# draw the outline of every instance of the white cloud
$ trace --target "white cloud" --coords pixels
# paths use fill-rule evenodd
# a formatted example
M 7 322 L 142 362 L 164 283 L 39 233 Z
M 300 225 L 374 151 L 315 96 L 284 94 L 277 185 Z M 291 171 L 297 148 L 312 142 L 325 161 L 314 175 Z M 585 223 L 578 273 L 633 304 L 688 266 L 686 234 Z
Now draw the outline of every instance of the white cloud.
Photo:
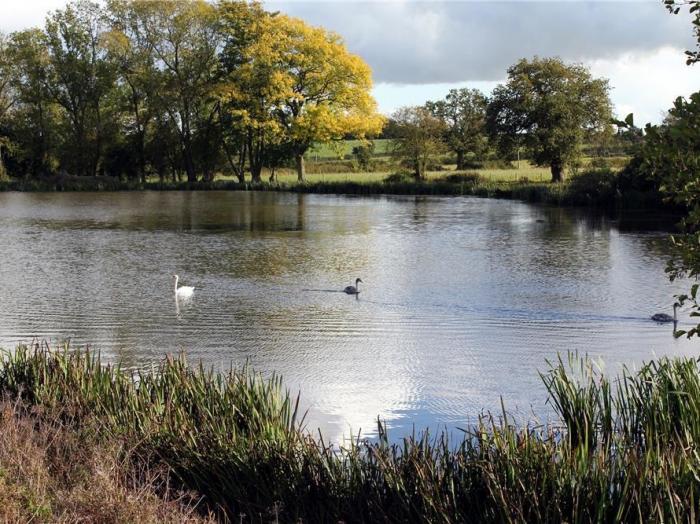
M 336 31 L 344 37 L 350 50 L 362 56 L 373 68 L 377 82 L 408 84 L 422 84 L 496 80 L 503 77 L 508 66 L 521 58 L 536 55 L 561 57 L 566 60 L 587 61 L 599 59 L 611 59 L 628 52 L 651 52 L 664 46 L 689 47 L 693 46 L 691 26 L 687 13 L 676 16 L 669 15 L 660 2 L 401 2 L 285 2 L 273 1 L 267 3 L 268 7 L 281 10 Z
M 659 123 L 677 96 L 687 96 L 700 89 L 700 66 L 686 66 L 683 48 L 664 47 L 649 53 L 625 53 L 615 58 L 594 60 L 590 62 L 591 71 L 596 75 L 609 78 L 612 88 L 611 97 L 616 106 L 618 115 L 623 117 L 630 112 L 634 112 L 636 125 L 643 126 L 646 122 Z

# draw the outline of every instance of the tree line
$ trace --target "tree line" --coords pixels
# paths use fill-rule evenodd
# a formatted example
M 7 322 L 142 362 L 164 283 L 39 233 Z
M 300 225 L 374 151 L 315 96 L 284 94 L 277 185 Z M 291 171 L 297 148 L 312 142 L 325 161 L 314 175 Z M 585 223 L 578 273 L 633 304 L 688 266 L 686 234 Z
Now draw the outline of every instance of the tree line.
M 553 183 L 562 181 L 565 168 L 577 164 L 584 143 L 599 140 L 613 133 L 612 105 L 610 101 L 608 80 L 594 78 L 585 66 L 578 64 L 567 64 L 557 58 L 534 58 L 530 60 L 524 58 L 509 68 L 507 82 L 496 87 L 490 97 L 475 89 L 452 89 L 443 100 L 427 102 L 424 106 L 404 107 L 395 112 L 384 131 L 397 141 L 394 150 L 417 179 L 424 179 L 431 157 L 450 150 L 455 156 L 458 170 L 468 167 L 470 161 L 479 161 L 492 151 L 501 159 L 511 160 L 522 151 L 536 164 L 550 167 Z
M 476 89 L 453 89 L 444 99 L 399 109 L 388 120 L 379 114 L 371 94 L 371 70 L 361 58 L 348 52 L 338 35 L 282 14 L 265 11 L 260 3 L 237 0 L 108 0 L 101 5 L 88 0 L 77 0 L 48 15 L 44 26 L 0 36 L 0 176 L 35 178 L 64 173 L 81 176 L 110 176 L 145 182 L 148 177 L 211 181 L 218 172 L 260 183 L 264 168 L 274 177 L 276 167 L 293 167 L 301 181 L 305 176 L 304 154 L 313 143 L 377 136 L 392 138 L 392 151 L 418 180 L 423 179 L 437 156 L 451 151 L 461 171 L 490 156 L 509 161 L 522 154 L 537 165 L 549 166 L 554 183 L 563 180 L 565 169 L 577 165 L 584 145 L 608 140 L 617 122 L 618 133 L 636 145 L 643 138 L 639 129 L 613 119 L 607 79 L 594 78 L 585 66 L 551 58 L 522 59 L 507 70 L 507 80 L 488 96 Z M 370 142 L 355 151 L 363 166 L 373 154 Z M 696 59 L 697 53 L 689 52 L 689 62 Z
M 350 134 L 359 138 L 380 132 L 383 120 L 371 95 L 371 71 L 362 59 L 348 52 L 339 36 L 282 14 L 268 12 L 257 2 L 221 0 L 214 4 L 200 0 L 108 0 L 102 5 L 85 0 L 78 0 L 48 15 L 44 26 L 0 36 L 0 176 L 39 177 L 62 172 L 83 176 L 109 175 L 145 181 L 148 176 L 211 180 L 216 172 L 233 173 L 242 183 L 246 171 L 258 182 L 264 167 L 272 170 L 281 165 L 294 164 L 300 179 L 304 178 L 304 153 L 314 142 L 338 139 Z

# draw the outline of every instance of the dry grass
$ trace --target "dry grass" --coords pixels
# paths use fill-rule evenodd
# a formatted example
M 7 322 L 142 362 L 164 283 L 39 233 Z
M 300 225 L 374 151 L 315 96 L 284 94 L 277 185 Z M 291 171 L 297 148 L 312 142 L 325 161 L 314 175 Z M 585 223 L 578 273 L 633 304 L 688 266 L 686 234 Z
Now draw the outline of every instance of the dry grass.
M 2 401 L 0 405 L 0 521 L 5 523 L 46 522 L 145 523 L 168 522 L 206 522 L 211 520 L 196 513 L 196 498 L 191 495 L 177 493 L 170 488 L 170 473 L 162 466 L 153 467 L 147 465 L 149 461 L 136 457 L 118 441 L 97 443 L 88 427 L 77 428 L 65 422 L 66 415 L 49 415 L 39 412 L 39 407 L 30 412 L 21 404 Z

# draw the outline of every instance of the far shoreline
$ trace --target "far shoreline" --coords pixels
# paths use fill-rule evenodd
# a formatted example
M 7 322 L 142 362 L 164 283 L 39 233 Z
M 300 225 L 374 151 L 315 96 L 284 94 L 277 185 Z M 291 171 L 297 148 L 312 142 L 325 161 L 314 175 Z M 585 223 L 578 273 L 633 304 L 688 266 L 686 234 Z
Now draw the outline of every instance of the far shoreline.
M 463 181 L 437 178 L 420 181 L 404 178 L 397 181 L 375 180 L 354 180 L 350 179 L 333 181 L 277 182 L 241 183 L 234 180 L 221 180 L 190 182 L 156 181 L 143 183 L 138 181 L 123 181 L 109 177 L 53 177 L 40 180 L 24 180 L 20 179 L 0 181 L 0 192 L 95 192 L 150 191 L 250 191 L 371 196 L 376 195 L 417 196 L 468 196 L 522 201 L 527 203 L 592 209 L 600 211 L 636 211 L 653 212 L 654 216 L 681 217 L 684 210 L 664 203 L 659 193 L 635 191 L 624 194 L 612 192 L 605 194 L 596 193 L 567 182 L 559 183 L 519 181 L 493 181 L 466 173 Z

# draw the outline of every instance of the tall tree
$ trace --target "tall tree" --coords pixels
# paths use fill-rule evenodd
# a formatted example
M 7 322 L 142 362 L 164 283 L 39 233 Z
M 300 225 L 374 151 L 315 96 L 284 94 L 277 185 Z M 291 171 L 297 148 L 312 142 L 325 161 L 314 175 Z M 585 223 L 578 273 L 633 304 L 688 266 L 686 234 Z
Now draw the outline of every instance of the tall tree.
M 550 166 L 553 182 L 562 182 L 564 168 L 577 159 L 584 136 L 596 131 L 602 131 L 611 124 L 612 112 L 607 80 L 593 78 L 587 68 L 581 65 L 568 65 L 557 58 L 535 58 L 531 60 L 523 59 L 508 69 L 508 83 L 495 87 L 487 112 L 487 124 L 490 133 L 503 153 L 508 153 L 522 142 L 531 152 L 532 157 L 537 164 Z
M 668 199 L 689 212 L 681 223 L 684 234 L 673 237 L 674 255 L 668 267 L 669 274 L 672 280 L 683 277 L 700 278 L 700 182 L 700 91 L 693 94 L 687 99 L 681 97 L 677 98 L 664 123 L 658 126 L 647 125 L 644 142 L 639 152 L 633 160 L 637 177 L 654 180 Z M 691 316 L 700 316 L 700 296 L 697 284 L 694 284 L 689 294 L 678 297 L 681 304 L 689 302 L 694 312 Z M 700 325 L 687 331 L 688 336 L 700 335 Z M 686 331 L 676 331 L 677 336 Z
M 126 114 L 122 121 L 122 130 L 126 136 L 126 141 L 130 146 L 131 153 L 137 157 L 138 175 L 144 183 L 146 179 L 147 163 L 146 145 L 147 135 L 158 109 L 155 99 L 158 84 L 153 54 L 145 35 L 139 31 L 139 25 L 136 18 L 139 9 L 134 9 L 134 3 L 127 0 L 110 0 L 107 4 L 107 13 L 110 29 L 104 36 L 103 43 L 107 51 L 107 57 L 118 74 L 117 84 L 120 89 L 120 96 L 126 109 Z
M 381 131 L 383 119 L 376 111 L 376 103 L 370 93 L 372 85 L 370 68 L 361 58 L 348 52 L 340 37 L 321 28 L 309 26 L 301 20 L 282 15 L 264 17 L 261 21 L 264 26 L 259 37 L 246 50 L 248 68 L 264 71 L 269 82 L 266 91 L 267 97 L 272 104 L 272 113 L 283 135 L 277 142 L 291 145 L 297 168 L 298 180 L 303 180 L 305 174 L 304 155 L 313 142 L 324 142 L 341 139 L 350 134 L 361 138 Z
M 115 76 L 113 70 L 105 59 L 100 39 L 105 27 L 99 5 L 87 0 L 78 0 L 67 5 L 65 9 L 56 11 L 47 18 L 45 30 L 45 40 L 49 55 L 46 88 L 54 100 L 65 112 L 69 134 L 64 144 L 65 152 L 62 159 L 63 164 L 81 175 L 95 175 L 99 173 L 104 145 L 104 137 L 107 120 L 107 98 L 114 84 Z
M 196 142 L 198 136 L 206 135 L 214 124 L 215 114 L 213 95 L 219 69 L 218 52 L 221 42 L 216 8 L 203 0 L 136 0 L 130 3 L 134 11 L 132 31 L 141 35 L 151 53 L 156 82 L 153 93 L 159 108 L 167 117 L 168 122 L 176 131 L 180 139 L 183 163 L 189 183 L 196 181 L 198 172 Z
M 263 11 L 261 4 L 226 0 L 219 4 L 222 31 L 225 36 L 225 44 L 221 53 L 221 65 L 223 73 L 218 92 L 219 113 L 222 126 L 222 142 L 230 167 L 240 182 L 244 181 L 243 166 L 247 160 L 253 182 L 260 182 L 262 170 L 271 152 L 282 142 L 284 129 L 275 115 L 275 108 L 284 102 L 285 90 L 277 81 L 278 65 L 274 60 L 260 60 L 258 44 L 272 23 L 267 19 L 273 15 Z
M 647 125 L 644 143 L 630 164 L 637 167 L 637 177 L 653 177 L 670 200 L 682 206 L 688 211 L 681 224 L 682 234 L 672 237 L 673 252 L 667 268 L 671 280 L 688 277 L 694 281 L 688 293 L 676 296 L 680 305 L 689 305 L 691 310 L 690 317 L 700 317 L 700 286 L 697 281 L 700 277 L 700 177 L 700 92 L 696 92 L 687 99 L 678 97 L 663 124 L 659 126 Z M 700 0 L 687 1 L 663 0 L 670 13 L 677 14 L 683 6 L 689 6 L 695 35 L 700 50 Z M 685 335 L 689 337 L 700 336 L 700 323 L 687 330 L 677 330 L 674 323 L 674 333 L 678 336 Z M 687 66 L 700 62 L 700 51 L 688 51 Z
M 11 64 L 9 60 L 8 53 L 7 39 L 3 33 L 0 33 L 0 179 L 5 178 L 7 174 L 4 163 L 4 150 L 10 142 L 7 136 L 9 129 L 7 118 L 9 111 L 15 100 L 12 92 L 11 79 Z
M 443 121 L 435 116 L 425 107 L 405 107 L 396 111 L 391 117 L 396 126 L 396 131 L 399 138 L 394 140 L 392 147 L 393 154 L 399 158 L 403 164 L 409 167 L 417 181 L 425 179 L 429 162 L 437 155 L 445 151 L 446 147 L 443 138 L 445 131 L 445 125 Z
M 49 79 L 49 64 L 50 58 L 43 32 L 37 28 L 13 33 L 8 41 L 6 50 L 9 66 L 7 74 L 16 98 L 16 103 L 10 116 L 12 131 L 18 152 L 17 156 L 22 166 L 22 176 L 38 176 L 51 171 L 53 162 L 52 150 L 57 133 L 58 113 L 57 106 L 48 89 Z
M 445 123 L 445 141 L 447 145 L 457 156 L 457 170 L 465 169 L 465 155 L 472 154 L 477 160 L 482 157 L 487 148 L 488 140 L 486 129 L 486 112 L 488 100 L 478 89 L 451 89 L 445 99 L 434 102 L 429 102 L 425 105 L 431 113 Z
M 14 97 L 12 92 L 11 77 L 11 63 L 8 48 L 8 38 L 2 33 L 0 33 L 0 122 L 2 122 L 9 112 L 10 108 L 14 103 Z

